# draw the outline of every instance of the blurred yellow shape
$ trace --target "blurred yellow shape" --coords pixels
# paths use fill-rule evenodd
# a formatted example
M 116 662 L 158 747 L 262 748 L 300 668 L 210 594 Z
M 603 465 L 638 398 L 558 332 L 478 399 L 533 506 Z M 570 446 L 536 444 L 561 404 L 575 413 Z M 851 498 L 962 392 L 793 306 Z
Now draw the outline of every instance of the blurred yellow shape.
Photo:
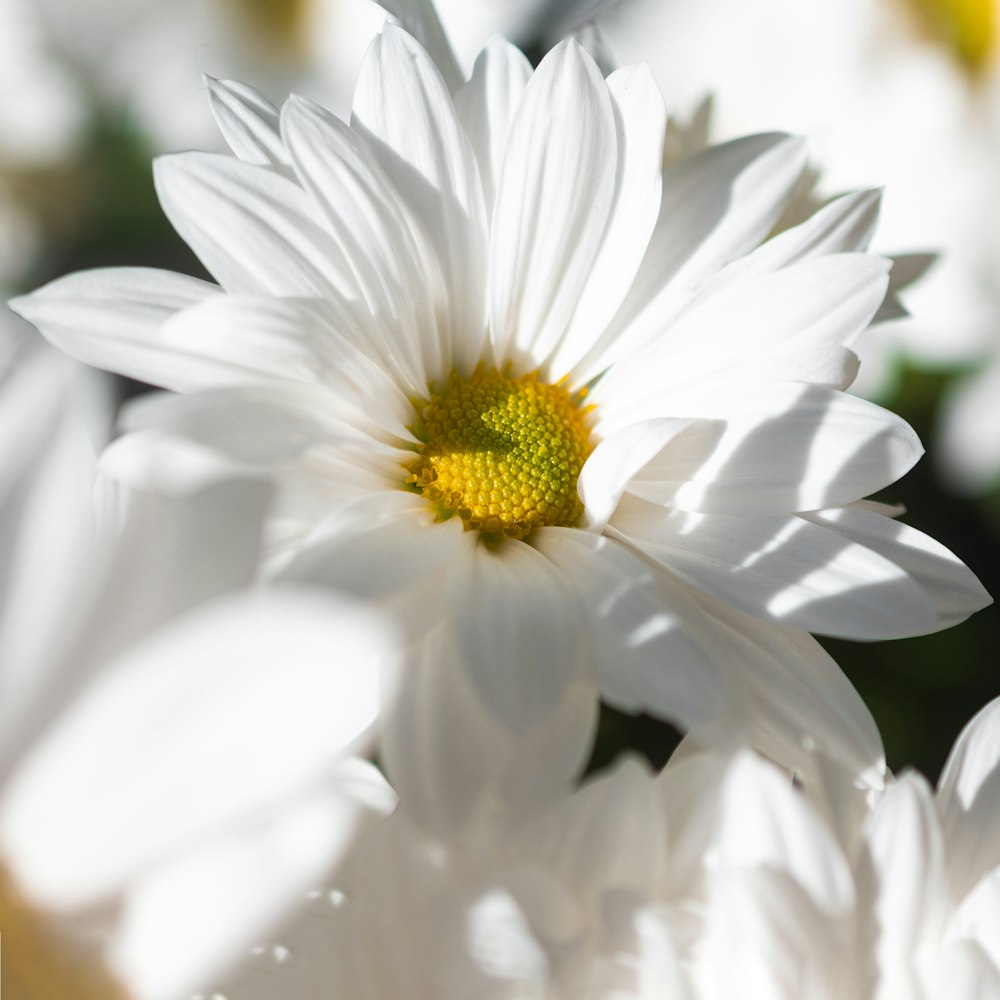
M 963 67 L 977 77 L 988 69 L 996 53 L 998 38 L 998 13 L 996 0 L 908 0 L 924 31 L 938 43 L 945 46 Z

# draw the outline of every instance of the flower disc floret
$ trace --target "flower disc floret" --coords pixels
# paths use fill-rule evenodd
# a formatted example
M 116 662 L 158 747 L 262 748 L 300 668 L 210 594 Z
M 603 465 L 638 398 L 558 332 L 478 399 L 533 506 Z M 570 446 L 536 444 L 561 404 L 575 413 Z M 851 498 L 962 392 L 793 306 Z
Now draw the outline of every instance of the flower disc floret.
M 542 382 L 537 372 L 519 376 L 480 366 L 470 379 L 453 372 L 441 390 L 416 406 L 418 416 L 411 429 L 422 443 L 417 460 L 408 466 L 407 484 L 433 502 L 442 518 L 460 515 L 467 530 L 522 539 L 539 526 L 575 526 L 584 510 L 577 493 L 577 479 L 592 447 L 583 393 L 571 393 L 564 385 Z

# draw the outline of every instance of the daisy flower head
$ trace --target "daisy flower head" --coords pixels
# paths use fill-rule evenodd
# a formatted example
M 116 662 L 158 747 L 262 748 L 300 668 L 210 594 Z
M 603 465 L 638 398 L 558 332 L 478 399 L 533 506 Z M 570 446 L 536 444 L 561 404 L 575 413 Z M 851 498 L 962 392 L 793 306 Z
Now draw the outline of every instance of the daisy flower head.
M 288 578 L 332 584 L 393 608 L 412 634 L 408 708 L 387 737 L 387 759 L 405 771 L 416 742 L 430 755 L 454 753 L 453 733 L 469 735 L 468 769 L 514 765 L 489 749 L 492 728 L 514 729 L 530 744 L 546 720 L 570 774 L 588 751 L 596 693 L 629 710 L 646 708 L 709 734 L 739 718 L 755 743 L 782 760 L 794 759 L 807 736 L 832 746 L 861 770 L 879 761 L 878 734 L 857 695 L 807 632 L 875 639 L 929 632 L 958 621 L 989 600 L 974 577 L 949 551 L 858 500 L 903 475 L 921 453 L 913 431 L 893 414 L 842 392 L 857 371 L 852 346 L 884 299 L 889 263 L 865 252 L 879 197 L 870 191 L 841 197 L 798 227 L 766 242 L 805 165 L 803 143 L 783 135 L 763 134 L 721 145 L 662 168 L 666 109 L 647 69 L 636 65 L 605 76 L 578 43 L 562 42 L 534 70 L 519 51 L 498 37 L 481 52 L 470 79 L 450 88 L 425 48 L 399 27 L 388 24 L 365 56 L 349 124 L 297 96 L 277 111 L 245 86 L 211 81 L 210 100 L 235 156 L 186 153 L 158 160 L 155 177 L 163 209 L 220 284 L 155 271 L 105 270 L 68 276 L 14 303 L 51 341 L 76 357 L 176 391 L 138 401 L 124 418 L 133 450 L 179 435 L 272 475 L 282 491 L 271 525 L 271 571 Z

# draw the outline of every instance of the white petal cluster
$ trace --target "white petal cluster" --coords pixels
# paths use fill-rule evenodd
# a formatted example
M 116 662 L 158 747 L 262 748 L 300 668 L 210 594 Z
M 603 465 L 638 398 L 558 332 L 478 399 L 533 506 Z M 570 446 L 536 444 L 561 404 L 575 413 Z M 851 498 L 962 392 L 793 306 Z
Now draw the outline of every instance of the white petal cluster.
M 406 804 L 359 847 L 335 888 L 313 894 L 279 938 L 288 957 L 279 979 L 271 955 L 253 958 L 221 988 L 230 1000 L 271 997 L 277 981 L 289 1000 L 350 996 L 370 1000 L 407 994 L 418 998 L 656 998 L 660 1000 L 721 1000 L 736 995 L 773 1000 L 865 1000 L 949 996 L 965 998 L 992 996 L 1000 985 L 1000 936 L 997 931 L 1000 744 L 1000 701 L 979 714 L 958 740 L 936 793 L 916 774 L 906 774 L 877 796 L 844 785 L 801 789 L 784 772 L 750 752 L 679 753 L 658 776 L 637 760 L 628 758 L 576 791 L 565 789 L 528 814 L 495 813 L 445 839 L 431 834 L 407 813 Z
M 239 592 L 253 577 L 269 486 L 258 479 L 223 477 L 185 460 L 161 493 L 133 490 L 117 533 L 96 532 L 90 499 L 95 459 L 87 428 L 97 433 L 105 416 L 97 385 L 63 358 L 25 348 L 0 373 L 1 541 L 5 557 L 0 588 L 0 907 L 4 921 L 4 974 L 17 997 L 45 1000 L 77 978 L 59 978 L 58 937 L 72 918 L 103 908 L 105 931 L 92 959 L 137 1000 L 179 997 L 241 950 L 342 853 L 361 822 L 392 807 L 395 798 L 373 767 L 350 754 L 370 742 L 396 659 L 390 632 L 371 612 L 308 591 Z M 25 924 L 52 938 L 52 952 L 23 952 L 36 935 Z M 79 983 L 81 1000 L 95 996 Z

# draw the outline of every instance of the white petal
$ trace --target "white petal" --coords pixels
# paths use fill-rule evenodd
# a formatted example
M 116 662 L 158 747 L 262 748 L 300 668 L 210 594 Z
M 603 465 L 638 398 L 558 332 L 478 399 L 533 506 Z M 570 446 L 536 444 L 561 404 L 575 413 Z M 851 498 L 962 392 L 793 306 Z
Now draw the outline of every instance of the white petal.
M 638 549 L 661 562 L 666 568 L 714 598 L 756 617 L 818 633 L 865 639 L 896 638 L 934 630 L 937 616 L 925 592 L 900 568 L 869 549 L 798 517 L 760 516 L 754 518 L 686 513 L 656 508 L 635 499 L 620 505 L 610 524 Z
M 553 376 L 562 377 L 584 355 L 614 316 L 635 279 L 656 224 L 660 207 L 663 147 L 667 116 L 662 97 L 647 66 L 636 66 L 616 71 L 608 78 L 607 84 L 612 100 L 618 137 L 618 161 L 614 201 L 598 254 L 578 302 L 565 340 L 550 363 Z
M 210 981 L 267 933 L 318 880 L 323 879 L 352 842 L 377 815 L 358 794 L 359 778 L 368 781 L 377 792 L 392 794 L 372 767 L 356 760 L 353 779 L 342 782 L 337 774 L 331 786 L 283 804 L 282 812 L 269 821 L 220 835 L 160 867 L 129 891 L 111 945 L 111 964 L 136 1000 L 175 1000 Z M 360 770 L 367 765 L 372 775 L 363 779 Z
M 216 296 L 219 286 L 183 275 L 143 268 L 115 268 L 80 272 L 58 279 L 29 295 L 11 301 L 10 308 L 38 327 L 41 333 L 58 348 L 81 361 L 157 385 L 165 385 L 177 363 L 169 347 L 163 343 L 162 324 L 177 312 Z
M 705 739 L 720 738 L 725 723 L 731 723 L 739 698 L 725 665 L 728 660 L 699 627 L 705 616 L 681 593 L 664 599 L 649 568 L 617 542 L 571 529 L 546 528 L 539 532 L 536 546 L 565 576 L 565 585 L 576 591 L 583 605 L 588 633 L 586 643 L 603 696 L 627 712 L 646 710 L 702 735 Z
M 725 399 L 690 403 L 682 398 L 675 403 L 679 415 L 716 418 L 700 421 L 671 421 L 687 427 L 635 472 L 626 489 L 637 496 L 678 509 L 711 513 L 748 515 L 809 510 L 850 502 L 879 490 L 907 473 L 923 452 L 915 432 L 897 416 L 860 398 L 827 388 L 790 383 L 765 383 L 731 389 Z M 605 445 L 634 430 L 660 421 L 647 421 L 614 435 Z
M 728 264 L 709 282 L 700 294 L 706 295 L 732 280 L 755 274 L 771 273 L 801 261 L 844 252 L 859 252 L 867 249 L 878 218 L 881 190 L 865 190 L 840 196 L 818 210 L 804 222 L 777 235 L 750 253 Z
M 614 198 L 618 154 L 614 113 L 608 89 L 594 61 L 575 42 L 564 42 L 547 54 L 527 85 L 509 132 L 499 183 L 492 232 L 489 290 L 490 325 L 499 360 L 534 365 L 542 364 L 564 336 L 598 254 Z
M 175 228 L 226 290 L 236 294 L 333 297 L 351 293 L 352 287 L 345 261 L 332 237 L 314 220 L 315 209 L 306 192 L 288 178 L 272 170 L 229 157 L 205 153 L 183 153 L 160 158 L 154 162 L 154 178 L 161 206 Z
M 907 774 L 888 788 L 865 832 L 865 852 L 859 873 L 860 913 L 870 917 L 871 924 L 862 931 L 874 939 L 877 959 L 882 967 L 911 962 L 924 948 L 938 945 L 943 928 L 947 887 L 944 881 L 944 845 L 930 790 L 921 775 Z
M 845 913 L 854 903 L 853 878 L 839 846 L 803 795 L 795 789 L 789 777 L 749 752 L 742 752 L 735 757 L 725 778 L 711 867 L 722 873 L 745 868 L 768 868 L 788 873 L 820 909 L 831 914 Z
M 288 164 L 288 155 L 282 144 L 278 126 L 278 111 L 260 92 L 245 84 L 230 80 L 218 80 L 206 75 L 205 80 L 212 114 L 227 143 L 238 158 L 250 163 L 280 167 Z
M 384 622 L 354 606 L 301 592 L 235 599 L 202 609 L 131 649 L 102 675 L 19 767 L 3 797 L 0 831 L 4 848 L 28 892 L 54 908 L 73 907 L 112 893 L 137 871 L 179 847 L 185 840 L 246 818 L 319 779 L 329 767 L 368 736 L 381 711 L 395 652 Z
M 457 642 L 474 685 L 486 708 L 515 732 L 537 725 L 558 706 L 581 669 L 581 612 L 561 576 L 544 556 L 523 542 L 507 541 L 492 550 L 481 544 L 467 549 L 448 577 L 448 604 Z
M 590 400 L 599 405 L 604 419 L 621 420 L 621 410 L 637 419 L 643 416 L 682 415 L 678 410 L 664 414 L 663 399 L 681 393 L 692 382 L 690 395 L 695 394 L 698 378 L 765 356 L 849 346 L 867 326 L 885 293 L 888 263 L 870 255 L 844 254 L 805 261 L 774 273 L 734 281 L 684 314 L 648 348 L 612 368 L 595 386 Z
M 327 226 L 342 252 L 365 303 L 376 319 L 370 329 L 378 339 L 373 345 L 387 365 L 401 369 L 413 394 L 426 391 L 427 380 L 447 369 L 436 319 L 447 297 L 433 252 L 371 148 L 349 127 L 320 106 L 294 95 L 283 107 L 280 125 L 300 180 L 326 216 Z
M 492 218 L 503 158 L 510 126 L 526 85 L 532 74 L 531 64 L 520 50 L 499 36 L 494 36 L 477 57 L 471 79 L 454 94 L 456 109 L 477 157 L 488 219 Z
M 420 43 L 430 56 L 450 90 L 455 91 L 463 82 L 462 74 L 455 55 L 448 41 L 433 3 L 427 0 L 380 0 L 380 5 L 398 20 L 401 26 Z
M 939 782 L 938 803 L 944 825 L 953 890 L 957 896 L 963 895 L 988 871 L 1000 864 L 1000 839 L 997 834 L 1000 829 L 1000 699 L 994 699 L 966 725 L 953 747 Z
M 835 510 L 819 511 L 806 516 L 815 522 L 835 526 L 838 533 L 867 547 L 899 566 L 924 589 L 933 603 L 938 615 L 937 628 L 946 628 L 963 621 L 973 613 L 992 603 L 992 599 L 972 572 L 948 549 L 922 532 L 872 510 L 852 506 Z
M 438 251 L 449 299 L 448 312 L 440 318 L 443 328 L 444 361 L 448 364 L 448 343 L 451 347 L 451 363 L 466 373 L 479 361 L 485 337 L 484 285 L 487 256 L 486 212 L 475 154 L 460 123 L 447 88 L 426 52 L 406 33 L 388 24 L 369 50 L 359 76 L 352 115 L 352 127 L 367 139 L 385 170 Z M 430 374 L 442 377 L 446 370 Z
M 677 419 L 645 420 L 626 427 L 601 442 L 587 460 L 580 474 L 577 488 L 579 496 L 585 506 L 584 527 L 595 532 L 602 531 L 634 476 L 653 459 L 674 439 L 698 424 L 694 421 Z
M 803 141 L 779 134 L 764 134 L 721 144 L 683 160 L 663 173 L 660 214 L 642 266 L 620 312 L 577 371 L 580 381 L 591 379 L 613 363 L 650 343 L 687 299 L 692 288 L 722 266 L 748 252 L 765 237 L 777 221 L 796 186 L 806 160 Z

